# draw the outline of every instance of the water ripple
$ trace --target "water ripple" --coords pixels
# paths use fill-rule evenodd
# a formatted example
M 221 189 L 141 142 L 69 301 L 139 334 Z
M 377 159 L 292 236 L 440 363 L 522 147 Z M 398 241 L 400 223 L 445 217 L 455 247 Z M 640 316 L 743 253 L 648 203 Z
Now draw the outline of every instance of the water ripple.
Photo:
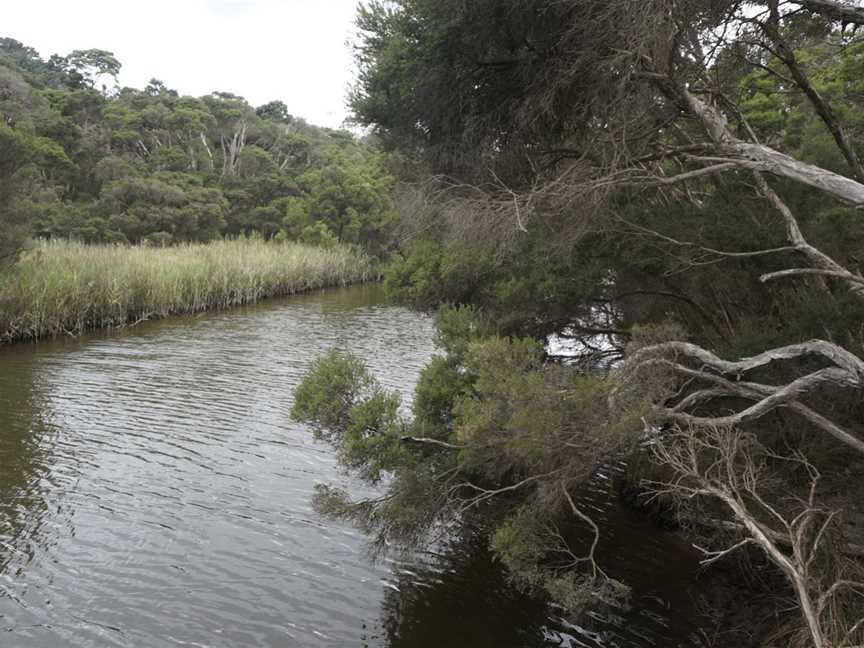
M 402 648 L 460 645 L 505 647 L 537 645 L 545 640 L 558 645 L 628 645 L 647 632 L 644 645 L 655 645 L 667 630 L 669 597 L 644 598 L 641 617 L 600 623 L 606 633 L 570 626 L 550 615 L 545 603 L 521 596 L 508 582 L 481 539 L 463 538 L 440 551 L 372 565 L 366 558 L 363 537 L 356 530 L 321 519 L 310 508 L 314 483 L 331 480 L 357 488 L 339 470 L 330 448 L 313 442 L 307 430 L 290 421 L 291 391 L 314 358 L 329 348 L 349 349 L 366 360 L 385 386 L 409 397 L 420 370 L 434 352 L 430 319 L 407 310 L 381 305 L 377 289 L 360 288 L 292 298 L 242 310 L 149 323 L 125 331 L 0 350 L 0 644 L 22 648 L 130 646 L 343 646 L 384 645 Z M 584 493 L 580 503 L 609 520 L 608 483 L 599 481 Z M 642 560 L 647 571 L 668 557 L 658 542 L 656 561 Z M 611 532 L 610 541 L 645 532 L 626 528 Z
M 364 560 L 363 537 L 353 532 L 321 537 L 326 524 L 311 512 L 309 502 L 314 481 L 343 480 L 327 447 L 315 445 L 306 430 L 290 421 L 291 391 L 312 360 L 330 347 L 348 349 L 366 359 L 388 386 L 409 396 L 419 370 L 432 353 L 430 320 L 406 310 L 378 306 L 378 296 L 354 289 L 297 298 L 246 310 L 148 324 L 125 333 L 2 350 L 0 378 L 0 561 L 0 625 L 15 646 L 244 645 L 342 645 L 355 639 L 364 621 L 378 616 L 381 569 Z

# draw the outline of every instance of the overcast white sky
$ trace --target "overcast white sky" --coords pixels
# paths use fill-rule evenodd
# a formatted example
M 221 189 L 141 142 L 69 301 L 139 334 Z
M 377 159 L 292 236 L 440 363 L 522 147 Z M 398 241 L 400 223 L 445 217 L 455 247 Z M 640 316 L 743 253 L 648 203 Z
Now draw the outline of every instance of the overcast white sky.
M 119 77 L 121 85 L 143 88 L 152 77 L 183 94 L 199 96 L 218 90 L 243 95 L 254 107 L 278 98 L 286 103 L 290 112 L 320 126 L 338 127 L 346 116 L 345 95 L 354 73 L 351 53 L 346 43 L 354 32 L 353 22 L 358 0 L 3 0 L 0 36 L 13 38 L 37 49 L 44 58 L 78 49 L 98 48 L 112 51 L 124 66 Z

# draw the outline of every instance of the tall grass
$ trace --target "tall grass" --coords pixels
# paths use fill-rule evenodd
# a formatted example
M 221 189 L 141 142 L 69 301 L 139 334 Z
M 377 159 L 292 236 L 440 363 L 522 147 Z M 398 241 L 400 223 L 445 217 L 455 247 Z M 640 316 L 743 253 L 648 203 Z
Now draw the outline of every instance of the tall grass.
M 240 239 L 204 244 L 191 244 L 165 248 L 92 245 L 70 242 L 43 242 L 27 253 L 11 273 L 3 277 L 0 287 L 0 341 L 40 338 L 168 316 L 253 303 L 264 298 L 368 280 L 374 276 L 373 262 L 365 254 L 346 247 L 323 249 L 292 243 L 274 243 L 256 239 Z

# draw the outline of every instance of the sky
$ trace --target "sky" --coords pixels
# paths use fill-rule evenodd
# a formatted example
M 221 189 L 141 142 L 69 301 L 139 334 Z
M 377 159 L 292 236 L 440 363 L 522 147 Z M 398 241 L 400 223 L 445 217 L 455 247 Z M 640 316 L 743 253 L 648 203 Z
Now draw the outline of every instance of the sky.
M 287 104 L 289 112 L 319 126 L 339 127 L 347 115 L 346 94 L 354 75 L 352 56 L 347 43 L 355 32 L 353 22 L 359 0 L 5 0 L 0 23 L 0 37 L 11 37 L 38 50 L 44 59 L 55 53 L 65 55 L 76 49 L 103 49 L 113 52 L 123 66 L 119 77 L 120 85 L 142 88 L 154 77 L 182 94 L 200 96 L 219 90 L 244 96 L 254 107 L 279 98 Z

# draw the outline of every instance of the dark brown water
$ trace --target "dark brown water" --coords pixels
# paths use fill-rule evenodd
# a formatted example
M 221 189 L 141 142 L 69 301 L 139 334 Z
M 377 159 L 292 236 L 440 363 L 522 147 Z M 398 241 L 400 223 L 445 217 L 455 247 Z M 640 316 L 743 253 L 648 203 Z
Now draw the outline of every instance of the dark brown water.
M 634 585 L 634 604 L 628 611 L 599 615 L 578 626 L 563 622 L 542 600 L 521 594 L 510 586 L 478 533 L 467 532 L 433 552 L 372 564 L 364 553 L 364 538 L 352 528 L 320 518 L 309 507 L 314 483 L 331 480 L 362 490 L 338 470 L 329 447 L 313 443 L 307 431 L 290 420 L 291 392 L 311 360 L 330 347 L 349 349 L 365 359 L 383 383 L 410 396 L 420 369 L 433 353 L 431 322 L 424 316 L 383 304 L 375 287 L 339 290 L 275 301 L 253 308 L 144 324 L 125 331 L 0 349 L 0 647 L 194 646 L 198 647 L 383 646 L 399 648 L 578 646 L 698 646 L 694 557 L 680 541 L 615 503 L 605 478 L 597 478 L 580 499 L 604 528 L 602 561 L 611 574 Z

